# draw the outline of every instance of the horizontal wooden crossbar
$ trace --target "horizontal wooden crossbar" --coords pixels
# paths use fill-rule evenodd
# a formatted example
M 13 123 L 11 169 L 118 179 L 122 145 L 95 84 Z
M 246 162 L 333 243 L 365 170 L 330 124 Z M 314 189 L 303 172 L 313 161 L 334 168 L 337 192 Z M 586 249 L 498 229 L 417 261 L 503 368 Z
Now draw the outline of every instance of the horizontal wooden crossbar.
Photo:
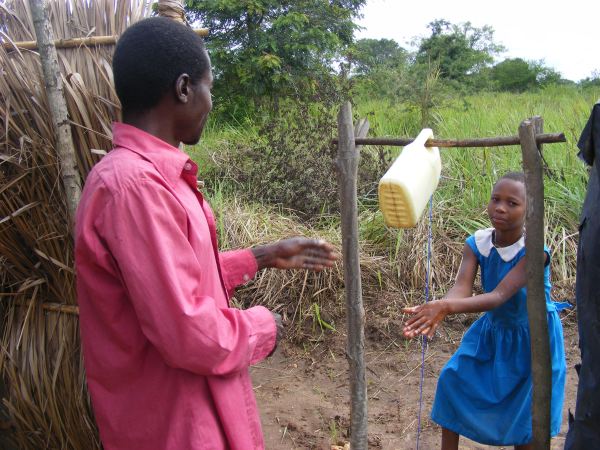
M 485 138 L 463 139 L 430 139 L 425 142 L 425 147 L 440 147 L 444 148 L 455 147 L 491 147 L 517 145 L 521 144 L 519 136 L 505 136 Z M 355 145 L 373 145 L 396 146 L 405 146 L 413 142 L 414 138 L 355 138 Z M 536 135 L 536 144 L 567 142 L 564 133 L 554 133 L 552 134 L 540 134 Z M 337 146 L 339 140 L 335 139 L 331 142 Z
M 78 315 L 79 313 L 79 309 L 77 305 L 71 305 L 56 303 L 42 303 L 42 309 L 48 311 Z
M 72 305 L 61 303 L 42 303 L 38 305 L 44 310 L 59 313 L 63 313 L 75 315 L 79 315 L 79 309 L 78 305 Z M 17 300 L 15 301 L 15 305 L 29 308 L 31 305 L 31 301 Z M 4 296 L 9 297 L 14 294 L 0 294 L 0 296 Z
M 73 48 L 83 46 L 92 47 L 92 46 L 115 45 L 118 39 L 118 35 L 113 35 L 109 36 L 95 36 L 83 38 L 61 39 L 55 40 L 54 44 L 56 48 Z M 37 41 L 30 41 L 14 42 L 9 41 L 1 43 L 6 51 L 17 49 L 37 50 Z M 195 29 L 194 32 L 200 36 L 208 36 L 209 32 L 207 28 Z

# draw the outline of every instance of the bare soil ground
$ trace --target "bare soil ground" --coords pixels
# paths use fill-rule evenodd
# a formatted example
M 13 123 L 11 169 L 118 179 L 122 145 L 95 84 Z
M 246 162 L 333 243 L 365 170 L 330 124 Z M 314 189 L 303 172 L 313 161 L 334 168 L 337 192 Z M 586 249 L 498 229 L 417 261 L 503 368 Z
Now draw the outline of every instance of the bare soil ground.
M 346 337 L 345 332 L 338 328 L 336 332 L 322 335 L 320 339 L 306 340 L 300 343 L 283 342 L 273 357 L 252 368 L 254 387 L 261 414 L 267 449 L 331 449 L 333 445 L 343 445 L 348 442 L 349 412 L 349 390 L 348 367 L 344 352 Z M 368 390 L 369 448 L 395 450 L 416 449 L 418 425 L 422 351 L 419 340 L 407 341 L 401 337 L 401 317 L 367 312 L 366 339 L 366 355 Z M 435 392 L 437 377 L 442 367 L 457 347 L 464 332 L 475 317 L 471 315 L 454 318 L 428 345 L 423 368 L 421 427 L 419 438 L 419 448 L 425 450 L 438 449 L 440 440 L 440 428 L 430 420 L 429 415 Z M 563 321 L 568 372 L 561 434 L 552 440 L 552 450 L 562 449 L 567 429 L 567 410 L 574 410 L 577 385 L 577 378 L 573 365 L 580 360 L 577 344 L 577 330 L 573 313 Z M 480 449 L 503 448 L 486 446 L 461 438 L 461 449 Z

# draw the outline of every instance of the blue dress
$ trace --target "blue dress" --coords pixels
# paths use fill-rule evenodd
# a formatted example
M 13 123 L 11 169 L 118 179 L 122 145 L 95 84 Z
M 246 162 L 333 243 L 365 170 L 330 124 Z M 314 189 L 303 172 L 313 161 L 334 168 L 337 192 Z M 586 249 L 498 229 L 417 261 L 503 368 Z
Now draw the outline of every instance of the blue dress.
M 502 305 L 482 315 L 467 331 L 458 349 L 441 371 L 431 416 L 437 424 L 479 443 L 490 445 L 524 445 L 532 440 L 531 408 L 532 394 L 530 336 L 526 304 L 526 288 L 522 289 Z M 524 237 L 509 247 L 497 248 L 492 245 L 492 228 L 478 231 L 465 241 L 476 255 L 481 271 L 481 279 L 485 292 L 490 292 L 525 255 Z M 550 298 L 549 263 L 544 272 L 549 337 L 552 366 L 551 430 L 552 437 L 560 432 L 566 369 L 562 328 L 556 305 Z

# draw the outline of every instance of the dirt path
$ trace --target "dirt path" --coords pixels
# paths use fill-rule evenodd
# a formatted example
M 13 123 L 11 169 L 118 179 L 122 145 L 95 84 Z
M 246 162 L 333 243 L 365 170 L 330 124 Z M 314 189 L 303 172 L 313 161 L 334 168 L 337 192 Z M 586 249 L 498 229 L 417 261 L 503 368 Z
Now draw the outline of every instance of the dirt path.
M 327 336 L 322 341 L 304 343 L 304 349 L 296 345 L 284 344 L 273 357 L 252 369 L 255 390 L 261 413 L 267 449 L 331 449 L 331 445 L 347 442 L 349 403 L 348 365 L 343 352 L 345 336 L 338 332 Z M 369 404 L 369 448 L 396 450 L 415 449 L 418 424 L 421 366 L 421 347 L 419 341 L 406 341 L 389 331 L 397 327 L 371 327 L 367 328 L 366 354 Z M 425 355 L 422 418 L 419 449 L 427 450 L 439 448 L 440 430 L 429 418 L 439 371 L 458 345 L 465 327 L 455 324 L 431 342 Z M 562 449 L 567 428 L 567 409 L 574 409 L 577 381 L 573 366 L 578 360 L 577 335 L 575 324 L 565 324 L 565 342 L 568 372 L 562 432 L 552 442 L 552 450 Z M 485 446 L 461 439 L 461 449 L 483 449 L 502 448 Z

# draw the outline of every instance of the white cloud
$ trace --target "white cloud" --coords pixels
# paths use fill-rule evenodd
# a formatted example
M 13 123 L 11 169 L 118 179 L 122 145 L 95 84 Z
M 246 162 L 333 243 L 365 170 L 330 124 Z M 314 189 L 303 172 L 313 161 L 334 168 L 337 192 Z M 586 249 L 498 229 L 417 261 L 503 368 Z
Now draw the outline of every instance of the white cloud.
M 560 72 L 563 77 L 577 81 L 591 75 L 593 70 L 600 70 L 600 40 L 597 22 L 600 15 L 600 7 L 597 0 L 571 0 L 567 2 L 559 2 L 554 0 L 540 1 L 506 0 L 501 2 L 462 0 L 428 0 L 409 2 L 397 0 L 369 0 L 362 12 L 365 17 L 358 23 L 366 29 L 357 33 L 356 38 L 393 39 L 405 47 L 414 36 L 428 36 L 427 24 L 436 19 L 444 19 L 456 24 L 469 21 L 476 27 L 490 25 L 495 31 L 495 42 L 504 45 L 507 50 L 501 58 L 518 57 L 528 60 L 544 60 L 547 65 Z

